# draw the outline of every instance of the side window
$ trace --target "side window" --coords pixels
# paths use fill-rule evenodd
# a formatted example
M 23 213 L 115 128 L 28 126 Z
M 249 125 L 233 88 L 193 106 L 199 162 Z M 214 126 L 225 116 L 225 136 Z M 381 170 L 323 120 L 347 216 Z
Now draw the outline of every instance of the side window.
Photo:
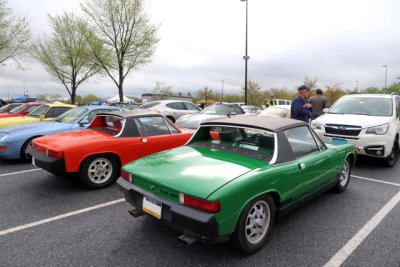
M 177 133 L 181 133 L 172 125 L 173 124 L 168 121 L 165 122 L 168 124 L 168 125 L 171 131 L 171 133 L 176 134 Z
M 95 110 L 91 112 L 85 116 L 82 120 L 86 120 L 85 119 L 89 121 L 89 123 L 91 123 L 97 114 L 100 113 L 110 111 L 108 110 Z
M 229 114 L 243 114 L 243 111 L 241 110 L 242 109 L 236 106 L 232 106 L 230 109 Z
M 400 97 L 396 97 L 396 110 L 397 112 L 396 117 L 399 118 L 400 116 Z
M 29 107 L 27 110 L 26 108 L 26 112 L 30 113 L 30 112 L 34 110 L 39 106 L 33 106 Z
M 54 115 L 53 117 L 57 117 L 65 112 L 71 108 L 65 107 L 56 107 L 54 108 L 54 112 L 53 116 Z
M 171 132 L 165 121 L 163 117 L 159 116 L 150 116 L 148 117 L 142 117 L 135 119 L 136 124 L 142 136 L 153 136 L 171 134 Z
M 312 134 L 308 128 L 307 126 L 302 126 L 283 131 L 286 136 L 296 158 L 299 158 L 306 155 L 310 154 L 314 152 L 319 151 L 319 149 L 316 143 Z
M 55 117 L 54 114 L 54 112 L 55 108 L 50 108 L 46 114 L 45 116 L 46 118 L 50 118 Z
M 190 103 L 184 103 L 185 106 L 187 110 L 192 110 L 199 111 L 200 109 L 196 106 Z
M 174 108 L 174 109 L 181 110 L 186 110 L 185 105 L 184 106 L 183 102 L 175 102 L 174 104 L 173 102 Z

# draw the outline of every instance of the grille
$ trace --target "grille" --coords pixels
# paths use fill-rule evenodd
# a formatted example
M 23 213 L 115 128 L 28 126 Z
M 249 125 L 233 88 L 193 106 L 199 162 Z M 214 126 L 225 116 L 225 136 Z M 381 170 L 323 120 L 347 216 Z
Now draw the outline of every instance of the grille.
M 349 136 L 358 136 L 362 129 L 360 126 L 345 125 L 331 124 L 327 124 L 325 127 L 325 132 L 329 134 L 333 134 Z

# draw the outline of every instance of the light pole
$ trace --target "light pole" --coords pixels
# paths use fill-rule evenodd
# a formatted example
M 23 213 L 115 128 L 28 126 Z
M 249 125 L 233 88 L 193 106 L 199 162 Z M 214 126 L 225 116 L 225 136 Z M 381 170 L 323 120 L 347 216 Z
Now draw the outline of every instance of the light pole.
M 387 88 L 387 65 L 383 65 L 383 66 L 386 70 L 385 71 L 385 87 L 384 94 L 386 94 Z
M 223 101 L 223 94 L 224 84 L 224 80 L 222 80 L 222 89 L 221 100 L 221 104 Z
M 358 92 L 358 82 L 360 81 L 356 81 L 356 89 Z
M 248 53 L 248 1 L 246 0 L 241 0 L 242 2 L 246 2 L 246 27 L 245 50 L 245 55 L 243 58 L 245 61 L 245 105 L 247 105 L 247 62 L 249 58 Z

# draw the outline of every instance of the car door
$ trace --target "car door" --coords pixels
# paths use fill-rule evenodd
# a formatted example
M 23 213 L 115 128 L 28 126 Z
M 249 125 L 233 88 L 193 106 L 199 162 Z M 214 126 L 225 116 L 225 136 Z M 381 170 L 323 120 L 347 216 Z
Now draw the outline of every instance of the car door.
M 182 145 L 187 141 L 179 131 L 169 123 L 161 116 L 150 116 L 148 117 L 140 117 L 136 119 L 137 125 L 141 134 L 144 147 L 146 155 L 152 154 L 172 148 L 177 146 Z
M 338 173 L 338 155 L 335 149 L 327 149 L 327 148 L 314 133 L 310 130 L 308 126 L 302 126 L 287 130 L 284 132 L 292 149 L 295 156 L 298 167 L 301 171 L 302 183 L 303 181 L 302 190 L 302 197 L 308 196 L 335 181 Z

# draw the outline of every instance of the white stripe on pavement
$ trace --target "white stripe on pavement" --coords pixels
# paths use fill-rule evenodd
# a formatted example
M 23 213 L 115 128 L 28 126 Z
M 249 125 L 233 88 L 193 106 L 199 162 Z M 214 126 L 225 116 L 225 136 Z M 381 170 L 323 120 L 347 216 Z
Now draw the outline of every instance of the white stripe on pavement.
M 379 180 L 363 177 L 355 175 L 350 175 L 353 177 L 360 179 L 371 181 L 375 182 L 382 183 L 390 185 L 392 185 L 400 187 L 400 184 L 396 183 L 393 183 Z
M 2 174 L 0 174 L 0 177 L 12 175 L 17 174 L 23 173 L 36 171 L 41 170 L 43 169 L 40 168 L 36 168 L 38 169 L 33 169 L 22 171 L 10 173 Z
M 363 241 L 376 227 L 385 217 L 400 201 L 400 190 L 376 215 L 365 224 L 363 228 L 346 243 L 345 246 L 340 249 L 324 266 L 325 267 L 341 266 L 343 263 L 352 253 Z
M 71 216 L 86 212 L 104 207 L 116 204 L 125 201 L 125 200 L 126 199 L 123 198 L 119 199 L 101 204 L 86 208 L 63 214 L 53 217 L 38 221 L 23 225 L 16 227 L 11 228 L 1 231 L 0 232 L 0 236 L 3 235 L 14 232 L 22 230 L 36 226 L 50 222 L 54 221 Z

